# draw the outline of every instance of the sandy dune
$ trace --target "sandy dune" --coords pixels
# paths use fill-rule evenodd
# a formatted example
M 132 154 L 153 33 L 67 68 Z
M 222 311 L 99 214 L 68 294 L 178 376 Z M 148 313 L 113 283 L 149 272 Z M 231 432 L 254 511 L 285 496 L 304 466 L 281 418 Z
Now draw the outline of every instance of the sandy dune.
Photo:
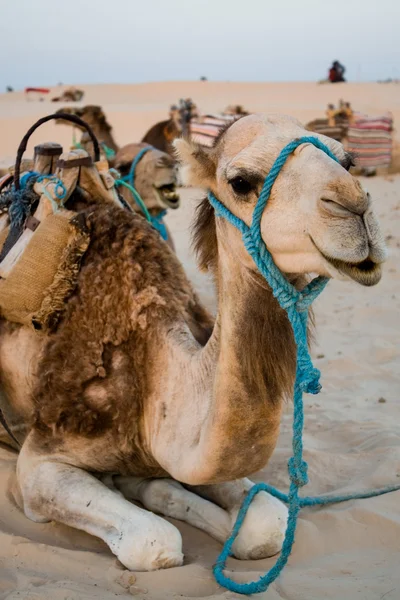
M 390 254 L 382 282 L 370 290 L 352 283 L 332 282 L 316 305 L 318 342 L 313 351 L 316 364 L 322 371 L 323 392 L 317 397 L 306 396 L 305 457 L 309 464 L 310 485 L 305 489 L 306 494 L 337 493 L 380 487 L 400 480 L 400 350 L 399 346 L 400 272 L 400 176 L 362 180 L 372 196 L 388 242 Z M 77 600 L 127 598 L 155 600 L 202 598 L 227 600 L 241 597 L 219 588 L 212 577 L 211 569 L 221 546 L 205 534 L 175 521 L 183 535 L 185 562 L 183 567 L 160 572 L 132 574 L 124 570 L 100 540 L 58 524 L 34 524 L 16 508 L 9 494 L 9 487 L 15 468 L 16 454 L 0 447 L 0 600 Z M 261 598 L 272 600 L 398 600 L 400 596 L 400 491 L 374 499 L 354 501 L 321 509 L 307 509 L 302 512 L 293 553 L 283 574 Z M 308 84 L 154 84 L 143 86 L 88 86 L 86 101 L 104 104 L 120 143 L 137 139 L 154 120 L 163 117 L 166 107 L 182 95 L 192 96 L 203 110 L 217 110 L 234 101 L 241 102 L 251 109 L 287 112 L 305 119 L 322 114 L 326 103 L 342 97 L 353 102 L 356 107 L 372 114 L 389 109 L 400 118 L 400 87 L 394 85 L 362 84 L 337 87 Z M 12 156 L 22 135 L 35 119 L 58 105 L 28 102 L 16 94 L 17 103 L 10 104 L 11 95 L 0 97 L 0 157 Z M 210 281 L 198 272 L 189 249 L 189 227 L 198 192 L 194 190 L 183 192 L 183 208 L 167 217 L 177 243 L 178 253 L 205 303 L 215 309 L 215 297 Z M 268 466 L 253 478 L 287 489 L 286 462 L 290 454 L 291 430 L 291 406 L 287 406 L 278 446 Z M 246 562 L 231 559 L 229 564 L 240 581 L 255 579 L 273 564 L 274 559 Z M 67 145 L 71 139 L 69 128 L 48 126 L 34 140 L 58 140 Z
M 305 123 L 317 117 L 324 117 L 327 103 L 337 103 L 340 98 L 350 102 L 355 110 L 377 116 L 390 110 L 396 122 L 400 123 L 400 84 L 354 83 L 332 85 L 312 83 L 260 83 L 198 82 L 170 82 L 128 85 L 95 85 L 79 86 L 85 93 L 83 104 L 101 104 L 113 126 L 116 141 L 121 145 L 141 138 L 153 123 L 167 118 L 169 106 L 183 97 L 191 97 L 197 104 L 202 113 L 219 112 L 232 103 L 242 104 L 250 112 L 269 112 L 291 114 Z M 0 95 L 0 157 L 12 156 L 21 138 L 34 120 L 60 108 L 59 103 L 26 101 L 23 91 Z M 42 127 L 33 139 L 28 149 L 38 142 L 47 139 L 56 139 L 65 145 L 71 143 L 71 128 L 49 124 Z M 60 94 L 61 88 L 53 88 L 49 96 L 54 97 Z

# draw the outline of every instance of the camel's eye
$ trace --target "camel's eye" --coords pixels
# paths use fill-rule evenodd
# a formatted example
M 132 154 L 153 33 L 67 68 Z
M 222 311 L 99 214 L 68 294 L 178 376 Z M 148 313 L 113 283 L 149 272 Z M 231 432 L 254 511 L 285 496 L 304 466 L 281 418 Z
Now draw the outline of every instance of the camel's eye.
M 254 188 L 253 184 L 247 180 L 241 177 L 236 177 L 228 182 L 230 183 L 230 184 L 234 192 L 239 195 L 246 195 L 251 192 Z

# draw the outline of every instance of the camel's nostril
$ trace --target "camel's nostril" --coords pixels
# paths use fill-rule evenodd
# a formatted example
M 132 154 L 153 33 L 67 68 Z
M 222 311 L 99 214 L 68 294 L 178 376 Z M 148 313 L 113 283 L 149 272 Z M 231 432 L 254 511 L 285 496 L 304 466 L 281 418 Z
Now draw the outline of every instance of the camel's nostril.
M 349 218 L 358 215 L 358 212 L 357 212 L 335 200 L 329 198 L 323 197 L 320 199 L 320 203 L 324 211 L 328 213 L 333 216 Z

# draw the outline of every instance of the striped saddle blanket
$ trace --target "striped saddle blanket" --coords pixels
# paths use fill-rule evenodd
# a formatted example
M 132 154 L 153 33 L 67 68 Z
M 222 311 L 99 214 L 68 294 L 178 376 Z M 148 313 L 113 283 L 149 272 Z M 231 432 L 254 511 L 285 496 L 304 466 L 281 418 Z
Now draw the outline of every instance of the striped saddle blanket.
M 226 126 L 230 124 L 238 118 L 237 116 L 227 115 L 207 115 L 200 118 L 191 120 L 190 125 L 190 129 L 191 139 L 202 146 L 212 147 L 219 134 Z
M 356 162 L 357 166 L 373 168 L 390 165 L 392 158 L 392 143 L 393 117 L 389 114 L 378 117 L 369 117 L 361 114 L 357 114 L 354 121 L 348 129 L 348 142 L 347 149 L 356 155 Z

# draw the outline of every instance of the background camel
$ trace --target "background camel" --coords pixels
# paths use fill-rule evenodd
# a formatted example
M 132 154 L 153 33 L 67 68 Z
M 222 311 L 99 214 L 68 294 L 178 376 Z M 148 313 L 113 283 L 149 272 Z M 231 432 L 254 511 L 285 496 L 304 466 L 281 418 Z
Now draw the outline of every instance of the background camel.
M 82 213 L 92 232 L 92 240 L 84 259 L 75 294 L 69 299 L 63 320 L 51 336 L 39 336 L 33 331 L 2 321 L 0 340 L 1 399 L 16 433 L 22 421 L 28 432 L 18 459 L 16 495 L 28 518 L 40 522 L 57 520 L 102 538 L 127 569 L 148 570 L 182 564 L 182 541 L 177 528 L 147 510 L 188 521 L 221 541 L 226 539 L 246 490 L 253 484 L 245 477 L 265 465 L 274 449 L 278 435 L 283 399 L 292 392 L 296 363 L 295 347 L 290 325 L 246 251 L 237 230 L 216 215 L 206 198 L 199 206 L 195 230 L 195 242 L 201 267 L 213 271 L 218 291 L 218 311 L 214 326 L 191 289 L 179 261 L 144 220 L 117 207 L 92 207 Z M 351 164 L 340 143 L 322 138 L 341 161 L 341 165 L 306 143 L 296 150 L 277 179 L 262 219 L 262 235 L 278 267 L 300 288 L 307 273 L 350 278 L 365 286 L 379 282 L 385 249 L 368 195 L 346 170 Z M 250 116 L 235 122 L 209 151 L 182 140 L 176 142 L 186 183 L 209 189 L 236 215 L 249 224 L 261 185 L 280 150 L 291 140 L 305 135 L 305 129 L 292 118 Z M 233 549 L 238 558 L 259 558 L 279 551 L 285 530 L 286 507 L 263 492 L 253 502 Z M 113 482 L 125 499 L 89 473 L 114 473 Z M 140 500 L 144 510 L 125 500 Z
M 168 120 L 156 123 L 142 138 L 142 143 L 147 143 L 162 151 L 174 156 L 173 141 L 179 137 L 188 135 L 190 130 L 190 123 L 192 119 L 198 117 L 197 107 L 190 98 L 183 100 L 181 99 L 178 106 L 174 105 L 171 106 Z
M 65 90 L 61 95 L 62 96 L 52 98 L 51 102 L 78 102 L 82 100 L 84 95 L 84 91 L 76 88 L 74 87 L 70 87 Z
M 140 143 L 126 145 L 117 152 L 114 163 L 123 178 L 128 178 L 132 163 L 144 147 L 148 149 L 140 159 L 135 169 L 134 186 L 145 204 L 151 216 L 159 221 L 165 229 L 167 241 L 172 249 L 174 249 L 171 233 L 163 221 L 167 209 L 177 209 L 180 204 L 180 197 L 176 190 L 177 180 L 177 173 L 174 160 L 169 155 L 146 144 Z M 142 212 L 128 188 L 121 186 L 119 189 L 120 193 L 132 208 L 138 212 Z
M 158 218 L 168 209 L 175 209 L 179 207 L 180 201 L 179 195 L 176 190 L 177 182 L 177 174 L 174 162 L 167 154 L 154 148 L 150 148 L 139 161 L 135 170 L 135 187 L 152 216 Z M 112 149 L 114 154 L 113 159 L 108 158 L 109 163 L 119 170 L 122 176 L 128 175 L 132 162 L 140 150 L 149 145 L 143 144 L 129 144 L 119 148 L 113 137 L 112 128 L 100 106 L 89 105 L 82 108 L 62 108 L 56 113 L 72 114 L 79 117 L 89 125 L 101 144 L 108 149 Z M 93 144 L 85 129 L 80 129 L 83 133 L 80 144 L 89 154 L 93 156 Z M 134 200 L 130 191 L 121 185 L 120 192 L 126 200 L 137 212 L 142 212 Z M 70 122 L 60 119 L 57 123 L 71 126 L 75 126 Z M 168 239 L 172 245 L 172 238 L 168 231 Z
M 246 116 L 250 114 L 250 113 L 246 111 L 242 105 L 228 105 L 224 110 L 222 114 L 224 115 L 241 116 Z
M 108 122 L 105 114 L 100 106 L 94 105 L 88 105 L 83 107 L 65 107 L 56 112 L 70 114 L 72 114 L 79 117 L 89 125 L 100 143 L 111 165 L 119 147 L 113 138 L 112 127 Z M 81 147 L 93 155 L 93 146 L 89 136 L 84 129 L 80 129 L 78 125 L 74 125 L 74 128 L 79 128 L 82 132 L 82 136 L 80 142 Z M 72 126 L 72 124 L 60 119 L 59 124 Z
M 173 105 L 170 110 L 170 119 L 156 124 L 147 132 L 142 141 L 151 145 L 174 156 L 173 144 L 174 140 L 180 137 L 186 137 L 190 136 L 198 145 L 209 147 L 213 145 L 221 130 L 236 119 L 249 114 L 241 105 L 228 105 L 221 115 L 199 115 L 196 106 L 190 98 L 185 100 L 181 100 L 178 106 Z

